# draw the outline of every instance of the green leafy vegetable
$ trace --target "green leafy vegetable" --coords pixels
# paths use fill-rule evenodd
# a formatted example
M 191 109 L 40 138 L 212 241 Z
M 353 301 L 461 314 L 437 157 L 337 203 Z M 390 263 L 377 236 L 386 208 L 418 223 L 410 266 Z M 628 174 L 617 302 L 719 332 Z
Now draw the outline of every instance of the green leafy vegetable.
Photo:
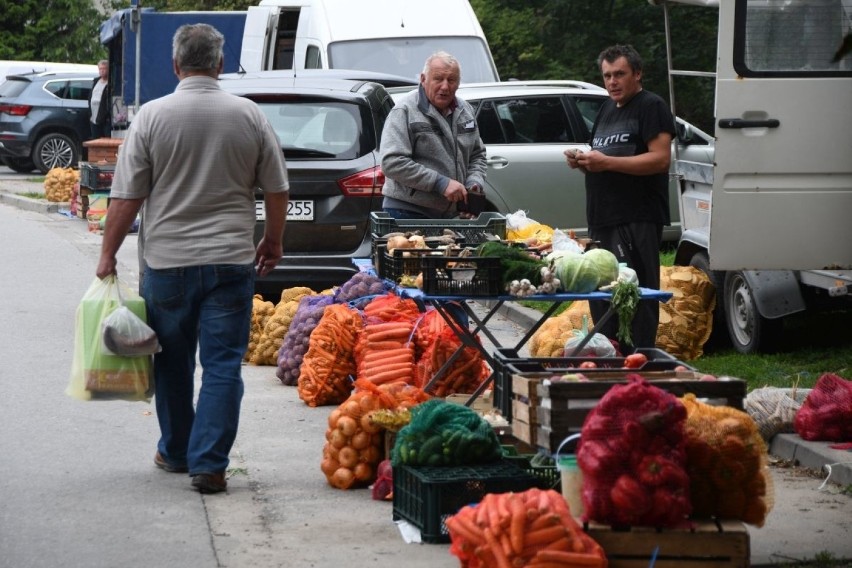
M 618 281 L 613 287 L 612 291 L 611 306 L 615 311 L 618 316 L 618 322 L 617 339 L 624 344 L 633 345 L 631 333 L 631 326 L 640 298 L 640 291 L 637 284 L 629 281 Z

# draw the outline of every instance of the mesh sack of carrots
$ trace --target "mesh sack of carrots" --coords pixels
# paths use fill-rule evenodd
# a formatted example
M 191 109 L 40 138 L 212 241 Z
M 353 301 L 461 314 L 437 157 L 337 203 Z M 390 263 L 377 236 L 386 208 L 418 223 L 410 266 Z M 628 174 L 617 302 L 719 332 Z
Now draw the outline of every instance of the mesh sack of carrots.
M 699 401 L 693 394 L 686 394 L 682 400 L 687 410 L 686 438 L 687 469 L 690 479 L 690 492 L 694 518 L 715 518 L 739 520 L 758 527 L 762 526 L 773 504 L 773 489 L 766 445 L 755 422 L 747 413 L 730 407 L 709 405 Z
M 386 321 L 379 319 L 367 318 L 364 327 L 357 340 L 354 354 L 357 368 L 357 377 L 365 379 L 377 384 L 400 382 L 416 385 L 414 330 L 414 323 L 410 321 Z
M 268 317 L 264 323 L 258 344 L 248 362 L 257 365 L 276 365 L 278 361 L 278 355 L 285 336 L 298 308 L 300 299 L 315 293 L 308 287 L 294 287 L 283 290 L 279 302 L 274 307 L 273 313 Z
M 411 409 L 411 421 L 397 433 L 391 457 L 394 466 L 406 465 L 417 466 L 453 466 L 494 462 L 502 457 L 502 451 L 499 440 L 490 424 L 469 407 L 434 398 Z
M 284 337 L 278 355 L 276 375 L 284 385 L 293 386 L 297 385 L 301 366 L 303 358 L 308 349 L 311 333 L 319 322 L 326 307 L 332 304 L 333 298 L 329 295 L 315 295 L 302 298 Z
M 362 325 L 362 320 L 358 311 L 344 304 L 334 304 L 326 307 L 319 322 L 309 336 L 309 347 L 303 359 L 298 380 L 298 396 L 311 407 L 342 403 L 352 391 L 352 378 L 356 371 L 354 360 L 354 348 L 357 335 Z
M 814 387 L 805 399 L 801 407 L 797 412 L 794 419 L 794 429 L 802 439 L 814 441 L 848 442 L 852 440 L 852 382 L 838 375 L 830 373 L 824 373 L 818 380 Z
M 686 471 L 684 428 L 686 409 L 678 398 L 653 385 L 637 374 L 628 374 L 627 383 L 613 386 L 589 413 L 584 422 L 577 451 L 577 462 L 583 474 L 582 496 L 585 519 L 615 526 L 673 527 L 684 523 L 691 512 L 689 477 Z
M 418 382 L 431 394 L 438 397 L 443 397 L 459 393 L 473 393 L 489 375 L 490 371 L 480 352 L 475 348 L 465 345 L 457 357 L 455 353 L 462 344 L 455 332 L 445 323 L 438 335 L 433 337 L 428 346 L 418 360 L 417 365 Z M 428 385 L 451 357 L 455 357 L 449 365 L 433 383 Z
M 428 396 L 420 389 L 407 385 L 387 385 L 377 386 L 365 380 L 359 380 L 354 383 L 354 392 L 341 404 L 329 414 L 321 469 L 331 486 L 341 489 L 364 487 L 376 480 L 377 467 L 384 456 L 383 428 L 371 419 L 376 412 L 411 408 L 427 400 Z
M 602 547 L 585 533 L 569 512 L 565 499 L 556 491 L 533 488 L 519 493 L 487 493 L 479 504 L 464 507 L 445 521 L 451 540 L 450 552 L 461 560 L 461 566 L 470 568 L 557 567 L 561 566 L 570 567 L 584 566 L 605 568 L 609 565 Z

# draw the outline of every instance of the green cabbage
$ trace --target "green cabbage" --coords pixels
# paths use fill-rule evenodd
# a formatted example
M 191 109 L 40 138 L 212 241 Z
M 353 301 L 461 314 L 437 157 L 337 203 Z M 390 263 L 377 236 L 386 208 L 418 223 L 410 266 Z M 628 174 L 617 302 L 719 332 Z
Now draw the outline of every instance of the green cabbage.
M 601 286 L 609 283 L 618 277 L 618 265 L 616 257 L 610 252 L 604 249 L 593 249 L 582 254 L 572 253 L 562 253 L 553 259 L 553 268 L 563 290 L 569 293 L 588 293 L 596 290 Z
M 608 250 L 601 248 L 595 248 L 585 252 L 583 255 L 596 265 L 599 276 L 598 287 L 609 284 L 617 279 L 619 272 L 618 261 L 614 254 Z

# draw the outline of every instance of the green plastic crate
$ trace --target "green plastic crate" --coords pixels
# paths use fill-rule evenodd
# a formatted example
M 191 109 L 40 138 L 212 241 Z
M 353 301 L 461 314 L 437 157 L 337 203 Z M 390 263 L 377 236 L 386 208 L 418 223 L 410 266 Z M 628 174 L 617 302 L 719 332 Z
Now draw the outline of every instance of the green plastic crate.
M 423 467 L 401 466 L 393 468 L 393 520 L 403 519 L 420 529 L 422 541 L 426 543 L 445 543 L 450 541 L 446 520 L 465 506 L 479 503 L 487 493 L 521 492 L 540 485 L 539 479 L 515 464 L 502 461 L 491 464 L 455 467 Z

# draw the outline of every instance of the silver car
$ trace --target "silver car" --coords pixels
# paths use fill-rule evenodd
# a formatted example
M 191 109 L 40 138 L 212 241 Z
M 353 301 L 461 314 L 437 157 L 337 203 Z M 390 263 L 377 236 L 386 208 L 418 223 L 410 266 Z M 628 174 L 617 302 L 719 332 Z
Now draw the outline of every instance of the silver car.
M 492 83 L 462 84 L 456 94 L 474 106 L 481 137 L 487 148 L 487 162 L 486 193 L 489 209 L 505 214 L 525 211 L 529 218 L 555 228 L 575 230 L 580 236 L 586 233 L 585 183 L 583 173 L 568 168 L 563 152 L 570 148 L 587 150 L 592 126 L 599 110 L 608 97 L 606 90 L 594 84 L 578 81 L 509 81 Z M 673 149 L 680 158 L 700 162 L 713 162 L 713 137 L 677 118 L 678 136 Z M 664 240 L 677 241 L 681 232 L 677 181 L 673 176 L 670 185 L 670 209 L 672 225 L 664 229 Z M 395 98 L 402 96 L 411 89 L 390 89 Z

